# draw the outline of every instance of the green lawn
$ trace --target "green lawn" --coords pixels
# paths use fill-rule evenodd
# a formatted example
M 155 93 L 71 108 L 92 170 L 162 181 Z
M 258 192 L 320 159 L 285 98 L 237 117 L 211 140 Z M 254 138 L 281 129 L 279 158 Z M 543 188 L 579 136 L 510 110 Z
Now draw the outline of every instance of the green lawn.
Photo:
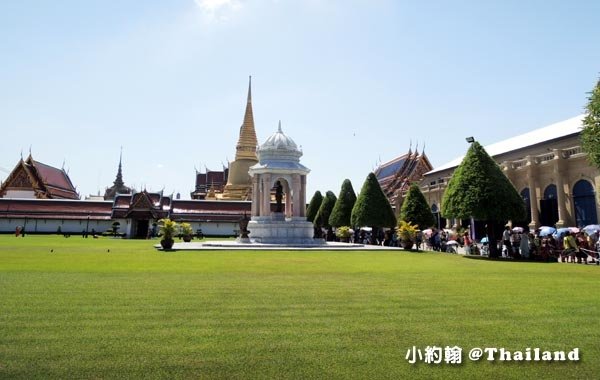
M 362 251 L 358 252 L 158 252 L 151 247 L 158 241 L 145 241 L 28 236 L 22 239 L 0 234 L 0 378 L 265 378 L 362 378 L 493 378 L 497 379 L 554 378 L 597 378 L 600 371 L 599 281 L 600 267 L 589 265 L 498 262 L 467 259 L 449 254 Z M 546 350 L 567 350 L 580 347 L 580 363 L 469 362 L 466 353 L 473 347 L 503 347 L 512 351 L 536 346 Z M 429 345 L 463 347 L 463 365 L 409 364 L 405 358 L 408 349 L 416 346 L 422 349 Z

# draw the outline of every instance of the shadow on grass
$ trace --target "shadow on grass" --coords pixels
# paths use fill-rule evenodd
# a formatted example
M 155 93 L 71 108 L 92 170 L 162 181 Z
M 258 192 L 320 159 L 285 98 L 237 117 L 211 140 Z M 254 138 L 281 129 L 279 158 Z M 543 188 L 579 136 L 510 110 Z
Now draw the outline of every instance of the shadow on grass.
M 558 262 L 555 260 L 550 261 L 546 261 L 527 259 L 523 259 L 501 258 L 503 257 L 495 258 L 491 258 L 487 256 L 475 255 L 464 255 L 465 258 L 475 260 L 483 260 L 496 262 L 515 263 L 532 263 L 553 264 Z

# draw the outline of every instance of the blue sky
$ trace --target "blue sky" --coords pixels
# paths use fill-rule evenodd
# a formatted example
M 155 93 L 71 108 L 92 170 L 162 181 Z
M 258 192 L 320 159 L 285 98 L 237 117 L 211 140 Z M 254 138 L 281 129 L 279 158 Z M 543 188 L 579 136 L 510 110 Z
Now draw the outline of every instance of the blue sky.
M 220 169 L 221 163 L 234 158 L 237 136 L 244 112 L 248 75 L 253 75 L 253 105 L 259 144 L 275 131 L 281 118 L 283 130 L 304 148 L 303 163 L 313 170 L 308 178 L 308 192 L 332 190 L 337 194 L 344 178 L 350 178 L 357 193 L 367 175 L 380 159 L 383 163 L 407 151 L 411 143 L 424 149 L 435 167 L 462 155 L 468 147 L 464 137 L 473 135 L 485 145 L 581 114 L 600 71 L 600 22 L 600 1 L 472 1 L 300 0 L 42 1 L 0 1 L 0 179 L 4 179 L 20 157 L 31 149 L 35 159 L 59 167 L 64 163 L 82 196 L 102 191 L 114 181 L 121 145 L 123 149 L 124 181 L 131 186 L 181 194 L 186 199 L 194 188 L 195 168 Z

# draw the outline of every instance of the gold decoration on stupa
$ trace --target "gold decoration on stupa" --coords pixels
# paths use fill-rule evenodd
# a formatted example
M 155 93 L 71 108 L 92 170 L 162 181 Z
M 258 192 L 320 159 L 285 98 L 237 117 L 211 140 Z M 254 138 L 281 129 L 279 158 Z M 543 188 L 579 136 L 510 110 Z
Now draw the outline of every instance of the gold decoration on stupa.
M 246 108 L 244 118 L 242 123 L 236 148 L 235 160 L 229 164 L 229 169 L 228 180 L 223 193 L 222 199 L 237 200 L 246 200 L 251 199 L 251 180 L 248 172 L 250 167 L 259 162 L 255 151 L 258 145 L 253 116 L 251 90 L 251 77 L 249 77 L 249 84 Z

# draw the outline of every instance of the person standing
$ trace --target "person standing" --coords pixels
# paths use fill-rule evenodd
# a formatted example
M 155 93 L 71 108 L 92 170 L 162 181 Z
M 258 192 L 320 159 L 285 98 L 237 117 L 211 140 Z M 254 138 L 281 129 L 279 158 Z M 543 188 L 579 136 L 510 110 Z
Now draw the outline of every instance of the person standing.
M 505 246 L 506 252 L 506 257 L 511 257 L 512 246 L 511 245 L 511 231 L 509 226 L 505 226 L 505 231 L 504 229 L 502 237 L 503 243 L 504 248 Z
M 517 232 L 513 232 L 511 235 L 512 249 L 512 253 L 513 257 L 518 258 L 519 258 L 520 254 L 520 244 L 522 239 L 521 238 L 521 233 Z
M 520 253 L 523 258 L 528 259 L 530 255 L 530 240 L 529 235 L 531 234 L 524 233 L 521 237 L 520 241 L 520 245 L 519 247 Z
M 564 250 L 562 254 L 562 261 L 564 262 L 567 257 L 567 263 L 569 258 L 571 258 L 571 262 L 575 263 L 575 258 L 578 251 L 578 247 L 575 239 L 569 231 L 567 231 L 563 239 L 563 246 Z
M 467 255 L 471 253 L 471 246 L 473 242 L 472 241 L 470 237 L 469 232 L 465 232 L 463 236 L 463 242 L 465 249 L 465 254 L 467 254 Z

